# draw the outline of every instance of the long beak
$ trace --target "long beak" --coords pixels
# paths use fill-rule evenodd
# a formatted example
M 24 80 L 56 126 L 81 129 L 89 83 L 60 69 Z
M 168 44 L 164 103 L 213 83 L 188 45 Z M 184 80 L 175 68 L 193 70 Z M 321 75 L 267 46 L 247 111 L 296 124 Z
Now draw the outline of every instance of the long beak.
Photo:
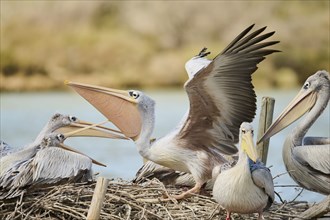
M 79 94 L 91 104 L 99 111 L 110 121 L 119 128 L 122 133 L 127 137 L 131 138 L 134 140 L 138 137 L 141 131 L 142 123 L 141 117 L 140 113 L 138 109 L 137 101 L 130 96 L 128 91 L 118 90 L 102 87 L 91 85 L 72 82 L 66 81 L 65 84 L 71 87 Z
M 249 157 L 249 158 L 255 162 L 257 161 L 258 157 L 258 153 L 257 153 L 255 145 L 253 141 L 253 136 L 251 132 L 252 131 L 247 131 L 246 133 L 242 134 L 241 143 L 241 149 L 245 151 Z
M 100 125 L 102 124 L 93 124 L 89 122 L 79 120 L 67 126 L 59 128 L 60 129 L 55 130 L 55 132 L 60 133 L 71 133 L 70 137 L 78 137 L 85 136 L 98 137 L 116 139 L 129 139 L 120 133 L 122 132 Z
M 85 156 L 91 159 L 93 163 L 98 165 L 106 167 L 106 165 L 100 162 L 95 160 L 87 155 L 81 152 L 66 145 L 62 143 L 60 143 L 59 146 L 64 149 L 69 151 L 77 153 Z
M 312 91 L 309 91 L 301 90 L 297 95 L 283 111 L 277 119 L 273 123 L 268 129 L 258 142 L 258 144 L 264 140 L 269 138 L 271 137 L 291 124 L 302 116 L 313 107 L 316 101 L 317 97 L 316 93 Z

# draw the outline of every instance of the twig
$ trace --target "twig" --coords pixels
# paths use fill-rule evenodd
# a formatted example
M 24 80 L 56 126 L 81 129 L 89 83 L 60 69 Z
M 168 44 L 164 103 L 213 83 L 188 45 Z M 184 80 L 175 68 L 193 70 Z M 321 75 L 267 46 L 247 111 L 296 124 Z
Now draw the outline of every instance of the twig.
M 128 203 L 126 206 L 128 210 L 126 213 L 127 217 L 126 220 L 129 220 L 131 215 L 131 210 L 132 210 L 130 205 Z
M 117 197 L 119 196 L 111 195 L 109 196 L 112 197 L 116 199 L 118 201 L 122 200 L 123 202 L 135 207 L 140 208 L 138 209 L 142 209 L 144 208 L 127 200 L 123 198 Z M 163 219 L 161 217 L 147 210 L 146 211 L 147 213 L 159 219 Z
M 276 215 L 278 215 L 288 217 L 295 218 L 300 216 L 297 215 L 283 213 L 276 213 Z M 275 213 L 272 211 L 270 211 L 270 213 Z
M 166 207 L 164 206 L 161 207 L 166 211 L 166 212 L 171 220 L 173 220 L 173 219 L 170 213 Z
M 290 201 L 290 203 L 293 202 L 301 195 L 304 190 L 304 188 L 301 188 L 300 192 L 298 193 L 294 199 Z
M 286 174 L 288 174 L 288 172 L 283 172 L 285 173 L 281 173 L 273 177 L 273 180 L 277 178 Z
M 280 199 L 281 203 L 286 203 L 281 197 L 279 194 L 279 192 L 278 194 L 275 190 L 274 192 L 279 199 Z
M 296 188 L 301 186 L 298 185 L 274 185 L 274 187 L 295 187 Z
M 107 186 L 103 206 L 100 215 L 100 219 L 112 219 L 123 220 L 130 219 L 134 220 L 143 219 L 204 219 L 215 220 L 218 216 L 222 216 L 225 212 L 210 196 L 200 195 L 195 195 L 189 198 L 174 203 L 169 199 L 154 198 L 161 195 L 165 190 L 170 194 L 180 194 L 185 189 L 165 186 L 158 181 L 153 181 L 138 185 L 134 185 L 126 181 L 117 180 L 115 181 L 110 181 L 108 188 Z M 95 183 L 90 184 L 70 184 L 62 185 L 40 189 L 25 194 L 21 204 L 16 199 L 0 201 L 0 219 L 17 220 L 27 219 L 36 220 L 43 218 L 48 219 L 79 220 L 86 216 L 90 205 L 93 192 L 95 187 Z M 297 214 L 305 211 L 308 207 L 307 203 L 296 200 L 290 203 L 288 203 L 280 197 L 281 194 L 276 193 L 282 203 L 274 203 L 271 208 L 271 212 L 264 213 L 265 218 L 271 220 L 288 219 Z M 233 214 L 236 220 L 242 220 L 248 217 L 237 214 Z M 247 219 L 256 219 L 251 216 Z M 126 204 L 127 209 L 122 208 Z
M 212 219 L 215 213 L 220 207 L 219 203 L 214 210 L 213 210 L 211 214 L 208 218 L 209 220 Z
M 139 220 L 142 220 L 143 219 L 146 208 L 146 204 L 145 204 L 142 211 L 141 216 Z

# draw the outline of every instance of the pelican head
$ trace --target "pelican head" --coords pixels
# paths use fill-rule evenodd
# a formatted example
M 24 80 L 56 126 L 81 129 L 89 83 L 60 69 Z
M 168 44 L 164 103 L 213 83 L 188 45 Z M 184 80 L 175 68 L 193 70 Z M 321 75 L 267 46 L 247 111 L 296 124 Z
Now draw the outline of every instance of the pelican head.
M 55 133 L 52 133 L 43 138 L 42 143 L 41 141 L 40 147 L 41 149 L 49 147 L 58 147 L 63 149 L 69 151 L 83 155 L 89 158 L 95 164 L 106 167 L 106 165 L 102 163 L 97 161 L 85 154 L 71 147 L 66 145 L 63 143 L 66 139 L 75 135 L 71 133 L 64 134 L 53 132 Z
M 153 127 L 154 110 L 155 102 L 149 97 L 142 92 L 137 90 L 120 90 L 85 84 L 72 82 L 64 82 L 71 87 L 104 115 L 110 121 L 118 127 L 125 136 L 136 141 L 139 137 L 142 130 L 142 126 L 147 123 Z M 149 116 L 150 120 L 145 116 Z
M 256 162 L 258 158 L 258 156 L 255 145 L 254 146 L 253 140 L 254 130 L 251 124 L 246 122 L 243 122 L 240 127 L 240 145 L 241 149 L 240 150 L 241 152 L 246 154 L 252 161 Z
M 258 142 L 259 143 L 264 140 L 269 138 L 285 128 L 301 117 L 307 112 L 311 111 L 318 101 L 320 108 L 324 109 L 327 105 L 329 100 L 330 93 L 329 92 L 330 84 L 329 73 L 324 70 L 317 72 L 308 78 L 297 95 L 289 104 L 283 111 L 280 115 L 273 123 L 261 138 Z M 318 114 L 321 114 L 321 110 Z
M 72 132 L 72 136 L 89 136 L 109 138 L 118 139 L 128 139 L 122 135 L 121 132 L 105 127 L 100 124 L 95 124 L 85 121 L 79 120 L 76 116 L 66 115 L 55 113 L 51 118 L 42 130 L 36 139 L 36 142 L 43 139 L 47 135 L 54 132 L 57 133 L 67 133 Z

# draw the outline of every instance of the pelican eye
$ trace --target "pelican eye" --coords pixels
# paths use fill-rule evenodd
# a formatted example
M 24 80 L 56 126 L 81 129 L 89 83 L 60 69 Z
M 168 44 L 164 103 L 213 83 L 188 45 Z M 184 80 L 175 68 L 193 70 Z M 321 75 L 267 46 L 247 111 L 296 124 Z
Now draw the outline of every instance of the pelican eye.
M 246 132 L 246 130 L 242 129 L 242 133 L 245 134 Z
M 60 141 L 62 141 L 64 139 L 64 135 L 63 134 L 59 134 L 55 137 Z
M 75 116 L 69 116 L 70 121 L 74 122 L 78 120 L 77 119 Z
M 303 87 L 304 89 L 308 89 L 310 86 L 310 82 L 306 82 Z
M 139 97 L 139 93 L 136 91 L 131 91 L 130 90 L 129 95 L 135 99 L 137 99 Z

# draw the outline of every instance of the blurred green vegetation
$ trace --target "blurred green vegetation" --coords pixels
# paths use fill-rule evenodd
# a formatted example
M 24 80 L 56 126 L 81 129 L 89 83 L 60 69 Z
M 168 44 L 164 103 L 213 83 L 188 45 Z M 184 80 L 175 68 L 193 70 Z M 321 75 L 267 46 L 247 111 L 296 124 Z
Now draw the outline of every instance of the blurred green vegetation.
M 275 48 L 284 52 L 271 55 L 261 63 L 253 79 L 257 88 L 290 87 L 299 85 L 310 75 L 320 69 L 329 70 L 329 1 L 213 1 L 154 1 L 81 1 L 1 1 L 1 75 L 1 91 L 16 91 L 58 89 L 65 88 L 63 84 L 64 79 L 100 85 L 125 88 L 132 87 L 167 87 L 182 86 L 187 78 L 184 68 L 185 62 L 198 53 L 203 46 L 210 48 L 213 57 L 224 48 L 235 36 L 252 23 L 256 23 L 257 27 L 268 26 L 268 31 L 277 31 L 271 39 L 282 41 Z

